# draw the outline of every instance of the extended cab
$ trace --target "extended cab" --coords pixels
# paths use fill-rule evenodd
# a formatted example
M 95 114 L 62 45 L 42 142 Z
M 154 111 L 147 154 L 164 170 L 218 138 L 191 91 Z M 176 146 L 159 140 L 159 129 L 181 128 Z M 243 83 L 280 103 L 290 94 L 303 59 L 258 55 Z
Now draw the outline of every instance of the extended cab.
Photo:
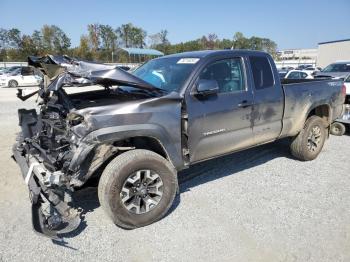
M 177 172 L 199 162 L 287 137 L 291 138 L 291 151 L 295 158 L 306 161 L 315 159 L 321 151 L 328 134 L 329 125 L 341 114 L 345 96 L 345 88 L 340 80 L 285 80 L 282 84 L 272 57 L 263 52 L 240 50 L 190 52 L 166 56 L 149 61 L 131 74 L 113 66 L 74 60 L 67 57 L 30 58 L 28 63 L 41 69 L 52 81 L 47 87 L 44 83 L 38 92 L 42 100 L 39 111 L 19 109 L 19 122 L 22 130 L 13 149 L 14 157 L 21 168 L 25 180 L 29 187 L 32 203 L 34 230 L 53 237 L 73 229 L 78 225 L 79 215 L 70 197 L 72 193 L 93 177 L 99 178 L 98 194 L 101 205 L 116 225 L 129 229 L 147 225 L 162 218 L 170 208 L 178 189 Z M 100 89 L 79 92 L 79 87 L 88 85 L 101 85 Z M 76 86 L 74 94 L 68 94 L 65 86 Z M 20 91 L 19 97 L 24 100 L 31 95 L 24 96 Z

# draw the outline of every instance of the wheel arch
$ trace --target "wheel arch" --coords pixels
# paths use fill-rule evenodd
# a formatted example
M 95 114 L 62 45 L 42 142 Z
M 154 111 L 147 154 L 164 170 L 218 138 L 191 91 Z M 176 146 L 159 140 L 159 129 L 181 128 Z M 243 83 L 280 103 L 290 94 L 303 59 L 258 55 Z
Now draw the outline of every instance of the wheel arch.
M 80 187 L 92 177 L 99 174 L 115 157 L 125 152 L 137 149 L 142 149 L 151 151 L 161 156 L 169 162 L 175 169 L 179 170 L 183 162 L 175 152 L 175 149 L 168 145 L 166 145 L 157 137 L 149 135 L 134 135 L 130 134 L 130 136 L 112 140 L 102 141 L 94 146 L 95 147 L 75 164 L 77 170 L 79 170 L 74 181 L 76 186 Z
M 321 118 L 323 120 L 327 127 L 331 124 L 332 120 L 332 110 L 329 104 L 321 104 L 317 105 L 311 106 L 306 117 L 305 122 L 312 116 L 317 116 Z

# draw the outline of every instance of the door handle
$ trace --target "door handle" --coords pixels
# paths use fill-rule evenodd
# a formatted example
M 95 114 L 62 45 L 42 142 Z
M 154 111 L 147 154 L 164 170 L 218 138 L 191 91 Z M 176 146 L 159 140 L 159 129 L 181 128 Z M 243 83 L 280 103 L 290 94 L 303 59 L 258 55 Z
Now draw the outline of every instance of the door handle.
M 236 106 L 240 107 L 238 108 L 245 108 L 253 105 L 253 104 L 246 100 L 244 100 Z

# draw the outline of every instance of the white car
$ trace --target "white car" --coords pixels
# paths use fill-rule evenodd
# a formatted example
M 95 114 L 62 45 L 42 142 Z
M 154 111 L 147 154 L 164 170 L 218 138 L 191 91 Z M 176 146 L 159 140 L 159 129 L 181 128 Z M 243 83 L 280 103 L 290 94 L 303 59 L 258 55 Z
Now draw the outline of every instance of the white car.
M 10 72 L 0 76 L 0 87 L 8 87 L 27 86 L 32 86 L 39 85 L 42 80 L 42 78 L 38 75 L 37 75 L 32 67 L 20 67 Z
M 296 70 L 291 70 L 286 74 L 284 78 L 287 79 L 313 79 L 312 71 Z
M 304 71 L 313 71 L 311 72 L 321 71 L 321 68 L 319 67 L 307 67 L 302 70 Z

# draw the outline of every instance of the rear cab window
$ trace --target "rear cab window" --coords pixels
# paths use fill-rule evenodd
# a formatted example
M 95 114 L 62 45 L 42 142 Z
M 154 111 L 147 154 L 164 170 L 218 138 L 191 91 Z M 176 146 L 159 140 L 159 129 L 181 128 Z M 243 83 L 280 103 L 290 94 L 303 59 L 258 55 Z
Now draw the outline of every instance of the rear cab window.
M 255 89 L 259 90 L 267 88 L 275 86 L 274 85 L 274 79 L 271 66 L 267 57 L 263 56 L 250 56 L 249 59 L 251 67 L 251 69 L 254 81 Z

